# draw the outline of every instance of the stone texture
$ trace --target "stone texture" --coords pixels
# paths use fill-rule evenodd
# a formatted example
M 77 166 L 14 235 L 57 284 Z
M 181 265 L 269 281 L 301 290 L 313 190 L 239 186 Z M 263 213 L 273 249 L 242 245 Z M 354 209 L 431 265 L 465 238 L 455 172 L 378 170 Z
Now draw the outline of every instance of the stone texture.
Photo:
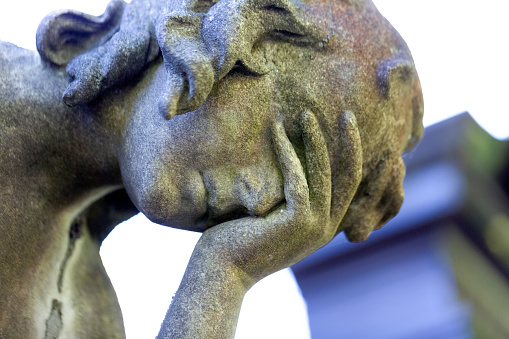
M 55 337 L 124 338 L 121 315 L 113 290 L 97 253 L 101 242 L 115 224 L 140 210 L 161 225 L 203 232 L 161 330 L 159 338 L 232 338 L 244 293 L 260 279 L 307 256 L 344 230 L 351 241 L 361 241 L 395 215 L 403 200 L 402 179 L 405 171 L 400 154 L 414 146 L 422 135 L 422 94 L 414 65 L 406 44 L 370 1 L 319 1 L 259 0 L 181 1 L 135 0 L 128 4 L 113 0 L 103 16 L 97 18 L 72 11 L 54 12 L 44 19 L 37 33 L 39 55 L 0 42 L 0 229 L 3 237 L 0 243 L 0 337 L 17 338 Z

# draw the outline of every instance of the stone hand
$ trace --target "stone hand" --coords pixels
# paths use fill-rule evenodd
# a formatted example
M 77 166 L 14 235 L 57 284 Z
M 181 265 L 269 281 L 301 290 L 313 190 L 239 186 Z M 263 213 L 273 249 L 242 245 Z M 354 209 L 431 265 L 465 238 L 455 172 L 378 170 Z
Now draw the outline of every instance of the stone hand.
M 339 139 L 342 151 L 339 159 L 348 169 L 336 175 L 335 182 L 343 184 L 340 190 L 342 194 L 339 199 L 332 199 L 332 184 L 329 158 L 326 145 L 317 120 L 311 112 L 306 111 L 301 116 L 302 137 L 305 150 L 305 166 L 302 165 L 281 123 L 274 123 L 271 129 L 274 149 L 278 158 L 283 177 L 286 201 L 264 217 L 248 217 L 223 223 L 206 230 L 196 246 L 181 284 L 169 309 L 160 332 L 158 338 L 186 339 L 199 338 L 234 338 L 236 323 L 244 295 L 250 287 L 265 276 L 297 262 L 324 245 L 334 237 L 340 220 L 345 214 L 361 180 L 362 160 L 360 138 L 355 116 L 347 111 L 340 117 L 342 134 Z
M 340 161 L 352 167 L 337 174 L 336 181 L 341 183 L 342 197 L 331 200 L 332 184 L 329 157 L 325 141 L 318 122 L 313 113 L 306 111 L 301 116 L 301 125 L 305 151 L 305 166 L 302 165 L 281 124 L 275 123 L 272 127 L 273 143 L 284 179 L 284 189 L 286 202 L 264 217 L 249 217 L 224 223 L 205 231 L 201 243 L 206 243 L 217 250 L 221 255 L 221 260 L 239 267 L 255 281 L 282 268 L 292 265 L 327 243 L 335 236 L 340 221 L 344 216 L 357 189 L 359 183 L 362 164 L 360 139 L 354 115 L 348 112 L 344 113 L 341 120 L 343 134 L 341 140 L 343 152 Z

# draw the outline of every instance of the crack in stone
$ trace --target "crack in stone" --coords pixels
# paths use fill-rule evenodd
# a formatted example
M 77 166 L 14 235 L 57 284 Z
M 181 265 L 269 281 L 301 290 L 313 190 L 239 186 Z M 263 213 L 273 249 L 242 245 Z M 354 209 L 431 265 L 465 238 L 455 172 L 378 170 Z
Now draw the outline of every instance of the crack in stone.
M 62 302 L 58 301 L 57 299 L 53 299 L 50 313 L 48 318 L 46 321 L 46 327 L 44 339 L 57 339 L 60 333 L 63 326 L 62 315 Z
M 69 232 L 69 239 L 67 249 L 63 260 L 60 266 L 58 279 L 57 282 L 58 292 L 62 294 L 64 273 L 68 262 L 73 252 L 77 240 L 81 237 L 86 218 L 82 215 L 76 218 L 71 225 Z M 53 298 L 50 313 L 46 321 L 46 327 L 44 339 L 56 339 L 58 338 L 63 327 L 62 310 L 63 302 Z
M 83 225 L 84 227 L 85 220 L 84 216 L 80 216 L 75 219 L 70 228 L 69 233 L 69 240 L 67 250 L 63 261 L 60 267 L 59 275 L 57 283 L 58 291 L 60 293 L 62 292 L 63 284 L 63 280 L 65 269 L 74 249 L 77 240 L 81 237 L 82 233 Z

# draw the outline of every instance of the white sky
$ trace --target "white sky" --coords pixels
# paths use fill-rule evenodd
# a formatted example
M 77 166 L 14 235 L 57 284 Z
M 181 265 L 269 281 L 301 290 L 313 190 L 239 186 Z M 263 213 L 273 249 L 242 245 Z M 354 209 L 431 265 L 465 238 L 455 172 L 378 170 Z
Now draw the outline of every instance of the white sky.
M 379 9 L 398 30 L 408 43 L 413 54 L 422 84 L 425 100 L 425 126 L 468 110 L 481 125 L 497 138 L 509 138 L 508 108 L 505 102 L 509 91 L 509 52 L 507 35 L 509 31 L 509 0 L 487 0 L 481 1 L 461 0 L 375 0 Z M 150 224 L 143 216 L 137 216 L 137 222 L 125 223 L 116 228 L 102 248 L 102 255 L 109 274 L 116 288 L 124 315 L 128 339 L 154 337 L 168 305 L 182 275 L 198 234 L 173 230 Z M 246 308 L 241 316 L 237 338 L 308 338 L 302 300 L 298 298 L 293 279 L 289 274 L 282 272 L 279 277 L 271 277 L 269 282 L 251 292 L 250 303 L 266 306 L 279 297 L 282 302 L 259 310 L 256 305 Z M 101 14 L 106 6 L 106 0 L 3 0 L 0 4 L 0 40 L 9 41 L 26 48 L 35 49 L 35 33 L 39 22 L 50 11 L 63 8 L 73 8 L 92 14 Z M 297 310 L 297 314 L 289 314 L 286 320 L 280 317 L 288 312 L 278 307 Z M 299 319 L 300 327 L 291 324 L 292 319 Z M 256 316 L 260 317 L 255 322 L 246 320 Z M 295 333 L 288 333 L 289 328 L 295 329 Z
M 509 49 L 508 45 L 509 21 L 507 17 L 509 10 L 509 1 L 505 0 L 375 0 L 376 5 L 396 28 L 407 42 L 412 52 L 423 88 L 425 106 L 424 123 L 428 125 L 464 111 L 469 111 L 481 126 L 497 138 L 509 138 L 509 110 L 506 100 L 509 90 Z

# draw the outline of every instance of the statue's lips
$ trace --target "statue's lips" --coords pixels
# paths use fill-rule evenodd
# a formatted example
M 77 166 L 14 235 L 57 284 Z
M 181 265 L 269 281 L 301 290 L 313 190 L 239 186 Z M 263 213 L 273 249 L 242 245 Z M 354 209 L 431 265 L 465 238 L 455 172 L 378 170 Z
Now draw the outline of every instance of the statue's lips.
M 238 205 L 228 208 L 222 211 L 219 211 L 209 204 L 204 215 L 195 223 L 196 231 L 202 232 L 208 229 L 223 223 L 243 218 L 249 217 L 254 218 L 263 217 L 275 210 L 279 209 L 286 202 L 284 198 L 282 198 L 270 204 L 253 205 L 251 209 Z
M 205 213 L 201 220 L 197 223 L 202 231 L 215 226 L 222 223 L 242 218 L 247 217 L 253 216 L 243 209 L 241 208 L 237 209 L 223 215 L 211 216 L 209 212 Z
M 263 217 L 275 210 L 280 209 L 285 204 L 285 200 L 283 199 L 270 208 L 264 213 L 260 214 L 255 214 L 251 213 L 244 208 L 240 207 L 227 213 L 221 215 L 211 216 L 208 212 L 196 223 L 197 231 L 202 232 L 208 229 L 223 223 L 239 219 L 248 217 L 253 218 Z

